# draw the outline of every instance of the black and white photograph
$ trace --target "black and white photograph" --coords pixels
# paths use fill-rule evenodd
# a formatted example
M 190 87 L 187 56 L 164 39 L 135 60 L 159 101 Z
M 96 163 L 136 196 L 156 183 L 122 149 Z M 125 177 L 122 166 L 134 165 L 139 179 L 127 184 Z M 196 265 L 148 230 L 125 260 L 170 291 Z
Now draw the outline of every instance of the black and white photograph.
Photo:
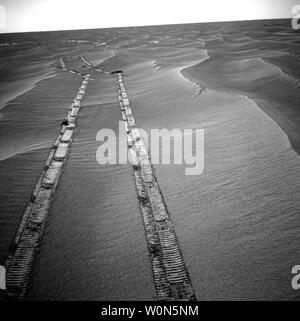
M 98 317 L 120 316 L 129 319 L 142 315 L 200 315 L 201 301 L 300 301 L 300 0 L 151 0 L 50 0 L 0 0 L 0 306 L 22 301 L 99 301 Z M 147 302 L 142 311 L 131 303 Z

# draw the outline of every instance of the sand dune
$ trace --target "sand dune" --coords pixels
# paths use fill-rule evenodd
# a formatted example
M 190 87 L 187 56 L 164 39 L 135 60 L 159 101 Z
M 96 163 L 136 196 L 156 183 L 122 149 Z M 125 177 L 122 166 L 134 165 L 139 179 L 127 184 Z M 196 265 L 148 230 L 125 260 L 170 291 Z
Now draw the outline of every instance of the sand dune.
M 251 21 L 226 23 L 90 30 L 3 36 L 1 43 L 17 42 L 16 46 L 0 46 L 1 67 L 5 65 L 1 80 L 5 107 L 0 110 L 0 180 L 0 264 L 4 262 L 20 218 L 42 169 L 50 147 L 57 136 L 60 126 L 85 73 L 91 72 L 91 79 L 83 100 L 71 150 L 54 197 L 44 236 L 35 261 L 27 295 L 27 300 L 153 300 L 154 288 L 143 227 L 136 195 L 131 165 L 98 165 L 95 154 L 100 143 L 96 141 L 97 132 L 103 128 L 111 128 L 118 134 L 118 121 L 122 119 L 112 71 L 121 70 L 126 78 L 126 90 L 129 95 L 137 125 L 149 132 L 152 128 L 205 129 L 205 164 L 203 173 L 198 176 L 185 176 L 185 165 L 155 165 L 154 170 L 174 225 L 185 263 L 195 290 L 196 297 L 201 300 L 246 299 L 252 300 L 299 299 L 299 294 L 290 287 L 290 270 L 299 258 L 299 239 L 300 231 L 299 210 L 300 176 L 299 149 L 300 135 L 299 108 L 300 52 L 298 36 L 290 31 L 289 21 Z M 8 91 L 10 83 L 15 91 Z

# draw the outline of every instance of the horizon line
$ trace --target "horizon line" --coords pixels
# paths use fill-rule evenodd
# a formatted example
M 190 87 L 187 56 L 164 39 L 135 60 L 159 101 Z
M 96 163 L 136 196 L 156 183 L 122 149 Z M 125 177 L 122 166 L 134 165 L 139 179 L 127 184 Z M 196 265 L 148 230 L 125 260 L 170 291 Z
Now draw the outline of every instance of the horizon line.
M 72 31 L 91 30 L 104 29 L 102 30 L 109 29 L 134 28 L 152 27 L 167 26 L 184 25 L 197 24 L 218 23 L 232 22 L 253 21 L 257 21 L 278 20 L 288 20 L 294 18 L 292 17 L 278 17 L 274 18 L 270 18 L 254 19 L 230 20 L 207 21 L 201 22 L 190 22 L 174 23 L 160 24 L 146 25 L 124 26 L 101 27 L 92 27 L 76 29 L 60 29 L 38 30 L 34 30 L 18 31 L 12 30 L 13 31 L 8 31 L 2 32 L 0 29 L 0 35 L 11 34 L 35 33 L 57 32 L 64 31 Z

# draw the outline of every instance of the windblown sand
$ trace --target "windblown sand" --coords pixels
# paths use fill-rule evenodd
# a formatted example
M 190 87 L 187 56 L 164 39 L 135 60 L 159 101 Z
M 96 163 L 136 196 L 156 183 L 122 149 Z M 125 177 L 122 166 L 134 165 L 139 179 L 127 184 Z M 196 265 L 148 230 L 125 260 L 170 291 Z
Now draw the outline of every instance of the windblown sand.
M 185 165 L 155 165 L 155 172 L 171 216 L 197 298 L 201 300 L 246 299 L 299 299 L 299 294 L 290 287 L 291 269 L 299 261 L 300 209 L 299 112 L 299 70 L 300 45 L 298 36 L 291 31 L 288 21 L 264 21 L 260 22 L 229 23 L 98 30 L 10 36 L 17 45 L 1 47 L 1 78 L 3 97 L 0 113 L 0 265 L 4 261 L 22 213 L 42 169 L 50 147 L 57 136 L 60 124 L 81 82 L 80 76 L 56 68 L 62 56 L 67 67 L 82 73 L 89 71 L 78 56 L 82 55 L 101 71 L 122 70 L 126 77 L 126 89 L 133 107 L 137 124 L 148 132 L 152 128 L 200 128 L 205 130 L 205 168 L 200 176 L 185 176 Z M 35 264 L 27 300 L 152 300 L 154 292 L 144 233 L 137 202 L 131 165 L 98 165 L 95 152 L 100 144 L 96 140 L 96 133 L 103 128 L 110 128 L 118 132 L 118 122 L 121 118 L 113 77 L 94 70 L 83 103 L 70 154 L 53 200 L 45 234 Z

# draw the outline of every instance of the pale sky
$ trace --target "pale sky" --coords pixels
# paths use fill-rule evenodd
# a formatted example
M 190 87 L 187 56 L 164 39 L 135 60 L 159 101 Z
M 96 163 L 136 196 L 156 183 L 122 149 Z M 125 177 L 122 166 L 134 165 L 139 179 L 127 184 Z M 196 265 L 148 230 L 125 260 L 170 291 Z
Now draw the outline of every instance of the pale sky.
M 300 5 L 300 0 L 179 0 L 76 0 L 0 0 L 0 32 L 35 31 L 77 29 L 134 26 L 188 23 L 198 23 L 202 22 L 259 19 L 287 18 L 292 16 L 291 11 L 292 7 L 297 4 Z

